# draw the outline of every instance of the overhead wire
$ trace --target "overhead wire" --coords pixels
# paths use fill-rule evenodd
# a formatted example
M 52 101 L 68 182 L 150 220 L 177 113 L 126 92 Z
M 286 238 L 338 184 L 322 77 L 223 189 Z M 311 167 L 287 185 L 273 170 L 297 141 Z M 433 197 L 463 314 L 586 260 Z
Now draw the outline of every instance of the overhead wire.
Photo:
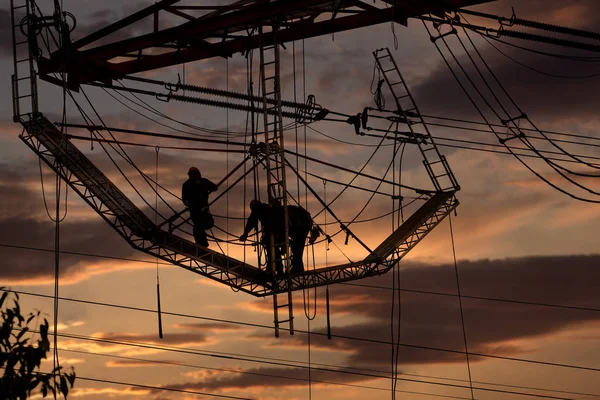
M 118 355 L 78 350 L 69 349 L 62 351 L 78 354 L 89 355 L 110 358 L 121 360 L 138 362 L 150 364 L 199 369 L 244 375 L 273 378 L 298 382 L 308 382 L 308 379 L 299 377 L 271 374 L 273 373 L 263 373 L 251 371 L 246 371 L 238 369 L 232 369 L 204 366 L 193 364 L 172 361 L 168 361 Z M 314 379 L 311 382 L 329 385 L 362 389 L 382 391 L 388 391 L 388 389 L 372 386 Z M 469 400 L 462 397 L 412 391 L 397 390 L 400 393 L 426 395 L 436 397 L 456 399 Z
M 71 349 L 65 349 L 64 352 L 88 355 L 139 362 L 170 366 L 177 366 L 187 368 L 202 369 L 246 375 L 258 376 L 272 378 L 279 378 L 284 380 L 301 381 L 307 381 L 306 378 L 279 375 L 234 369 L 230 369 L 204 366 L 193 364 L 178 362 L 126 356 Z M 486 385 L 548 392 L 553 393 L 559 393 L 582 396 L 595 397 L 600 397 L 599 394 L 540 388 L 527 386 L 502 384 L 482 381 L 474 381 L 474 383 L 486 384 Z M 338 386 L 349 387 L 382 391 L 389 391 L 389 389 L 372 386 L 320 380 L 314 380 L 315 383 L 321 383 Z M 460 382 L 467 382 L 466 380 L 435 376 L 403 373 L 401 375 Z M 469 398 L 410 391 L 396 390 L 399 393 L 429 395 L 430 396 L 445 398 L 455 398 L 468 400 Z M 365 371 L 378 372 L 384 372 L 379 370 L 364 369 Z M 317 364 L 319 365 L 336 367 L 328 364 Z
M 507 149 L 522 165 L 539 179 L 557 191 L 577 200 L 590 203 L 600 203 L 600 201 L 585 198 L 574 194 L 560 187 L 544 177 L 521 159 L 518 155 L 514 153 L 508 146 Z M 467 97 L 494 134 L 500 139 L 499 135 L 489 123 L 489 121 L 477 105 L 460 80 L 436 42 L 433 42 L 438 51 L 457 82 Z M 464 68 L 460 64 L 451 50 L 445 38 L 441 38 L 448 50 L 465 74 Z M 429 28 L 423 19 L 423 24 L 430 36 L 432 37 Z M 474 86 L 475 90 L 479 90 Z M 470 78 L 466 75 L 469 80 Z M 484 96 L 483 99 L 486 101 Z
M 490 46 L 496 50 L 500 54 L 511 61 L 525 68 L 545 76 L 554 78 L 565 79 L 587 79 L 595 77 L 600 76 L 600 73 L 596 73 L 584 75 L 568 75 L 556 74 L 543 71 L 538 68 L 534 67 L 523 62 L 518 60 L 512 56 L 504 52 L 492 43 L 484 34 L 482 36 Z
M 156 345 L 127 340 L 110 339 L 99 337 L 64 333 L 60 333 L 59 336 L 63 338 L 105 344 L 126 346 L 140 348 L 150 350 L 163 351 L 189 355 L 220 359 L 233 360 L 244 362 L 263 364 L 278 367 L 296 368 L 303 370 L 307 370 L 308 366 L 301 364 L 293 364 L 285 361 L 273 361 L 263 358 L 235 355 L 237 354 L 184 348 L 176 346 Z M 487 388 L 488 387 L 474 387 L 474 389 L 494 393 L 499 393 L 539 398 L 562 400 L 577 400 L 572 398 L 533 393 L 519 392 L 511 390 Z M 315 366 L 311 368 L 317 371 L 342 374 L 368 378 L 389 379 L 389 376 L 383 375 L 378 373 L 360 372 L 354 370 L 342 369 L 335 369 Z M 459 384 L 411 378 L 399 378 L 397 379 L 406 382 L 434 386 L 467 389 L 469 386 Z M 37 333 L 35 330 L 31 333 Z
M 530 125 L 554 147 L 565 155 L 591 168 L 598 170 L 600 166 L 595 166 L 584 161 L 567 151 L 544 134 L 531 120 L 518 105 L 492 70 L 480 52 L 464 27 L 463 31 L 472 47 L 490 75 L 516 110 L 525 118 Z M 562 167 L 551 161 L 546 160 L 543 155 L 539 154 L 538 150 L 524 137 L 517 135 L 520 141 L 524 143 L 543 159 L 560 175 L 573 184 L 593 194 L 600 195 L 600 193 L 591 190 L 579 184 L 562 173 L 558 171 L 554 167 L 561 169 L 568 173 L 575 175 L 600 177 L 600 175 L 591 175 L 578 173 Z M 520 132 L 519 128 L 511 118 L 509 113 L 497 97 L 478 67 L 458 34 L 457 33 L 456 37 L 475 68 L 490 92 L 494 97 L 498 103 L 518 132 Z M 445 38 L 443 42 L 447 44 Z
M 519 300 L 498 298 L 482 296 L 472 296 L 463 294 L 461 298 L 467 299 L 507 303 L 512 304 L 519 304 L 523 305 L 564 309 L 567 310 L 593 312 L 600 312 L 600 308 L 578 306 Z M 70 255 L 120 261 L 155 264 L 155 260 L 148 260 L 132 258 L 112 256 L 82 252 L 77 252 L 64 250 L 60 250 L 60 254 Z M 54 249 L 46 249 L 37 247 L 0 243 L 0 247 L 23 250 L 54 253 Z M 410 293 L 422 294 L 449 297 L 456 297 L 456 294 L 432 291 L 411 289 L 402 288 L 400 291 Z M 382 290 L 393 290 L 392 288 L 383 286 L 362 284 L 346 282 L 342 282 L 338 284 L 341 285 L 359 287 Z M 159 265 L 173 265 L 169 262 L 159 261 Z
M 472 356 L 531 364 L 585 371 L 600 372 L 600 368 L 591 367 L 571 364 L 550 362 L 498 355 L 470 352 L 469 354 Z M 224 323 L 264 329 L 273 330 L 274 326 L 223 319 L 190 315 L 163 311 L 163 314 Z M 70 301 L 85 304 L 104 306 L 152 313 L 156 313 L 156 310 L 91 301 L 64 297 L 60 297 L 59 300 Z M 409 348 L 442 352 L 460 355 L 465 355 L 464 351 L 440 348 L 431 346 L 415 345 L 401 342 L 400 346 Z M 337 338 L 384 345 L 391 345 L 392 343 L 386 340 L 332 334 L 331 336 Z M 52 299 L 53 296 L 17 290 L 1 289 L 0 290 L 17 293 L 20 295 L 27 295 L 44 298 Z M 312 335 L 327 336 L 327 333 L 317 332 L 312 332 Z M 307 331 L 295 329 L 295 332 L 306 334 Z M 473 296 L 461 296 L 465 299 Z M 401 291 L 411 291 L 403 289 Z M 283 330 L 288 329 L 279 327 Z M 456 298 L 456 295 L 451 296 Z
M 448 216 L 449 220 L 450 235 L 454 268 L 456 282 L 457 294 L 459 305 L 462 333 L 465 351 L 466 362 L 470 389 L 471 399 L 473 400 L 475 399 L 474 394 L 473 382 L 471 368 L 471 363 L 469 355 L 469 350 L 467 338 L 465 319 L 464 313 L 461 293 L 457 259 L 456 256 L 456 249 L 452 221 L 452 217 L 451 212 Z

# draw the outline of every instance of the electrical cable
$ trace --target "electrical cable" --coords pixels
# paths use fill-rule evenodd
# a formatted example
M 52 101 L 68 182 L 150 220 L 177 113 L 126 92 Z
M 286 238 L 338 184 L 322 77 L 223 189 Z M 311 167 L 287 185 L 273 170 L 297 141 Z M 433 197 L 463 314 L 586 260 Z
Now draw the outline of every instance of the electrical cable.
M 278 367 L 290 367 L 307 370 L 309 368 L 305 365 L 291 364 L 286 362 L 261 360 L 244 356 L 238 356 L 231 353 L 224 353 L 204 351 L 183 348 L 175 346 L 155 345 L 126 340 L 119 340 L 107 339 L 99 337 L 63 333 L 58 335 L 64 338 L 99 343 L 125 346 L 190 355 L 212 358 L 232 360 L 270 365 Z M 573 398 L 561 397 L 547 395 L 481 387 L 474 387 L 474 389 L 483 391 L 539 398 L 553 399 L 558 400 L 577 400 Z M 389 376 L 372 373 L 358 372 L 345 369 L 333 369 L 321 367 L 312 367 L 312 369 L 319 371 L 336 373 L 370 378 L 389 379 Z M 435 386 L 467 389 L 469 386 L 449 383 L 409 378 L 397 378 L 401 381 Z M 33 333 L 39 333 L 35 331 L 30 331 Z
M 569 192 L 553 183 L 541 175 L 522 160 L 508 147 L 508 150 L 522 165 L 539 179 L 559 192 L 564 194 L 574 199 L 590 203 L 600 203 L 599 201 L 581 197 Z M 479 108 L 458 77 L 443 54 L 436 42 L 433 43 L 447 65 L 460 87 L 476 109 L 482 118 L 490 128 L 493 133 L 500 139 L 498 134 L 489 123 L 488 120 Z M 457 62 L 456 58 L 449 47 L 444 37 L 441 38 Z M 423 19 L 423 24 L 431 38 L 431 34 L 424 20 Z M 463 69 L 461 65 L 458 66 Z
M 459 304 L 461 323 L 465 352 L 468 375 L 471 397 L 472 400 L 474 400 L 474 395 L 470 361 L 469 354 L 466 330 L 464 313 L 463 308 L 458 268 L 456 255 L 455 244 L 452 222 L 452 217 L 451 212 L 448 216 L 449 220 L 450 235 L 452 248 L 452 252 L 454 264 L 454 269 L 456 281 L 457 293 Z
M 594 73 L 592 74 L 575 76 L 571 75 L 564 75 L 549 73 L 541 70 L 532 66 L 526 64 L 520 61 L 509 55 L 501 50 L 490 41 L 485 35 L 481 35 L 486 41 L 486 42 L 499 53 L 508 59 L 517 64 L 525 68 L 545 76 L 554 78 L 567 79 L 587 79 L 595 77 L 600 76 L 600 73 Z
M 575 311 L 600 312 L 600 308 L 575 306 L 560 304 L 537 302 L 481 296 L 471 296 L 462 294 L 462 298 L 466 299 L 517 304 L 542 307 L 556 308 Z M 154 260 L 135 259 L 131 258 L 102 255 L 89 253 L 60 250 L 60 254 L 73 255 L 110 260 L 155 264 Z M 0 247 L 41 252 L 49 252 L 53 253 L 54 249 L 47 249 L 28 246 L 24 246 L 2 243 L 0 243 Z M 457 297 L 456 294 L 431 291 L 407 289 L 403 288 L 399 290 L 403 292 L 431 295 L 450 297 Z M 340 282 L 339 285 L 351 286 L 382 290 L 392 290 L 392 288 L 383 286 L 361 284 L 345 282 Z M 171 263 L 160 261 L 159 265 L 172 265 Z M 31 294 L 25 292 L 23 294 Z M 391 215 L 389 213 L 385 216 Z
M 211 367 L 185 363 L 170 361 L 157 360 L 144 358 L 125 356 L 78 350 L 67 349 L 62 351 L 76 354 L 80 354 L 111 358 L 119 360 L 132 361 L 158 365 L 173 366 L 214 371 L 237 374 L 279 379 L 284 380 L 289 380 L 297 382 L 308 382 L 309 379 L 290 376 L 272 374 L 240 370 L 238 369 L 231 369 Z M 388 389 L 372 386 L 331 381 L 317 380 L 312 379 L 312 382 L 317 383 L 336 386 L 383 391 L 388 391 Z M 417 394 L 445 398 L 468 400 L 462 397 L 450 396 L 419 392 L 398 390 L 398 393 Z M 580 394 L 578 393 L 569 393 L 572 394 Z M 536 388 L 535 390 L 540 390 Z
M 512 357 L 470 352 L 469 354 L 473 356 L 538 365 L 549 366 L 570 369 L 600 372 L 600 368 L 591 367 L 562 363 L 558 363 Z M 188 315 L 179 313 L 167 312 L 163 311 L 163 314 L 197 319 L 243 326 L 273 330 L 274 326 L 222 319 Z M 104 306 L 152 313 L 156 313 L 156 310 L 105 303 L 62 297 L 59 300 L 70 301 L 85 304 Z M 461 355 L 465 355 L 464 351 L 455 350 L 440 348 L 429 346 L 414 345 L 401 342 L 400 346 L 410 348 L 435 351 Z M 332 334 L 331 336 L 336 338 L 359 341 L 360 342 L 390 345 L 391 342 L 384 340 L 373 339 Z M 2 288 L 1 291 L 12 292 L 22 295 L 29 295 L 37 297 L 53 299 L 53 296 L 33 293 L 29 292 L 13 290 Z M 315 332 L 311 332 L 312 335 L 327 336 L 327 333 Z M 295 332 L 307 334 L 307 331 L 296 329 Z M 461 296 L 465 299 L 473 296 Z M 288 329 L 280 327 L 281 331 Z M 456 295 L 449 295 L 455 298 Z M 410 291 L 408 290 L 402 289 L 402 291 Z
M 516 103 L 491 69 L 475 45 L 469 34 L 463 26 L 464 32 L 476 53 L 489 73 L 518 112 L 525 117 L 529 124 L 553 146 L 567 156 L 591 168 L 598 170 L 600 167 L 588 163 L 573 155 L 565 150 L 545 135 L 526 115 Z M 593 194 L 600 195 L 600 193 L 591 190 L 579 184 L 554 168 L 554 166 L 574 175 L 598 177 L 600 175 L 592 175 L 577 173 L 561 167 L 554 163 L 545 159 L 544 156 L 538 153 L 537 149 L 530 144 L 527 139 L 518 135 L 520 140 L 534 151 L 558 173 L 564 178 L 573 184 Z M 485 79 L 458 35 L 457 36 L 459 42 L 470 59 L 486 85 L 510 120 L 510 116 L 498 99 Z M 517 131 L 519 131 L 519 127 L 516 125 Z M 511 122 L 514 124 L 514 120 Z

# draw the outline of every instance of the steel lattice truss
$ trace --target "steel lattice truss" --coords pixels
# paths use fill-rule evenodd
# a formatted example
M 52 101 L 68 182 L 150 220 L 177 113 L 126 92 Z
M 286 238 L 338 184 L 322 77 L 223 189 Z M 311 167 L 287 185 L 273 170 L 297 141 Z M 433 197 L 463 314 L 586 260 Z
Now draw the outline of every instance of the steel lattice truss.
M 144 71 L 217 56 L 226 57 L 262 46 L 271 46 L 277 30 L 277 44 L 392 21 L 406 24 L 407 18 L 424 14 L 454 11 L 462 7 L 485 2 L 491 0 L 414 0 L 394 1 L 394 5 L 379 3 L 380 8 L 359 0 L 301 0 L 242 0 L 227 6 L 211 7 L 178 5 L 179 0 L 163 0 L 73 43 L 65 37 L 63 47 L 46 57 L 32 50 L 39 22 L 28 0 L 11 0 L 15 70 L 13 78 L 14 118 L 25 126 L 21 139 L 93 209 L 134 248 L 173 264 L 256 296 L 265 296 L 379 275 L 389 271 L 421 240 L 459 204 L 454 195 L 459 188 L 454 179 L 450 179 L 450 186 L 437 184 L 426 202 L 380 245 L 361 261 L 275 278 L 264 270 L 198 245 L 156 225 L 47 119 L 37 109 L 36 76 L 63 86 L 56 73 L 65 73 L 69 88 L 98 81 L 109 84 L 111 80 Z M 399 100 L 410 96 L 395 63 L 391 69 L 382 65 L 384 57 L 374 56 L 384 75 L 394 70 L 401 80 L 385 77 L 405 122 L 419 113 L 415 103 L 407 108 Z M 441 178 L 453 176 L 427 130 L 418 137 L 428 138 L 418 145 L 423 153 L 435 150 L 437 156 L 424 156 L 430 177 L 436 184 Z M 111 35 L 142 19 L 154 16 L 154 28 L 151 33 L 107 44 L 98 44 Z M 160 30 L 160 16 L 166 12 L 185 18 L 185 23 Z M 16 42 L 15 28 L 28 31 L 28 40 Z M 27 18 L 16 24 L 14 11 L 25 9 Z M 20 47 L 29 46 L 29 58 L 17 59 Z M 393 88 L 401 82 L 408 95 Z M 27 63 L 31 68 L 20 69 L 18 63 Z M 436 172 L 432 165 L 443 165 L 443 170 Z M 199 10 L 205 13 L 199 16 L 188 15 Z M 26 83 L 32 87 L 29 93 L 24 92 Z M 424 125 L 423 120 L 410 122 Z M 34 70 L 34 59 L 39 70 Z
M 283 279 L 276 279 L 274 288 L 271 274 L 235 259 L 195 244 L 186 239 L 159 228 L 110 181 L 106 176 L 43 115 L 39 113 L 31 116 L 31 120 L 23 122 L 27 132 L 20 137 L 29 147 L 130 244 L 135 248 L 166 261 L 256 296 L 265 296 L 290 290 L 297 290 L 383 274 L 391 268 L 446 216 L 458 205 L 453 192 L 438 192 L 424 204 L 363 261 L 306 272 Z
M 70 88 L 75 88 L 80 84 L 95 81 L 108 81 L 144 71 L 215 57 L 229 57 L 238 52 L 247 52 L 260 46 L 261 40 L 264 46 L 273 44 L 272 26 L 278 26 L 277 42 L 283 44 L 292 41 L 345 31 L 392 21 L 406 25 L 408 18 L 428 14 L 440 14 L 493 0 L 387 0 L 375 4 L 367 0 L 242 0 L 226 6 L 209 6 L 183 5 L 184 0 L 162 0 L 125 18 L 76 41 L 39 60 L 40 76 L 44 79 L 56 81 L 50 74 L 58 72 L 67 72 Z M 128 37 L 127 29 L 136 22 L 153 17 L 153 28 L 150 33 L 106 44 L 112 34 Z M 169 28 L 160 29 L 169 15 Z M 176 17 L 175 23 L 185 21 L 179 25 L 172 26 Z M 259 31 L 264 31 L 262 40 Z

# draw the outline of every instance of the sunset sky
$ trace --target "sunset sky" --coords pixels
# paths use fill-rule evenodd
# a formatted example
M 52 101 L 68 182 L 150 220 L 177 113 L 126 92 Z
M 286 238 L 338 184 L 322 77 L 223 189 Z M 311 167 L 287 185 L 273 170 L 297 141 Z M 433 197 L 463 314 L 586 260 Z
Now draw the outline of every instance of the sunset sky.
M 135 251 L 71 190 L 65 207 L 63 185 L 60 264 L 59 353 L 61 365 L 74 367 L 78 376 L 72 397 L 92 400 L 109 398 L 188 399 L 216 397 L 264 399 L 390 399 L 392 366 L 398 367 L 397 397 L 404 399 L 471 399 L 448 217 L 400 262 L 400 314 L 394 273 L 330 286 L 332 340 L 328 340 L 324 288 L 314 291 L 294 292 L 295 334 L 274 338 L 272 301 L 239 292 L 207 278 Z M 452 223 L 474 398 L 494 400 L 538 398 L 600 399 L 600 256 L 599 251 L 600 204 L 578 201 L 549 187 L 510 155 L 440 146 L 460 183 L 459 206 Z M 455 80 L 419 20 L 411 19 L 407 28 L 396 24 L 397 50 L 389 23 L 287 44 L 282 53 L 282 97 L 302 99 L 312 93 L 324 108 L 352 115 L 374 105 L 371 91 L 375 49 L 389 46 L 423 115 L 484 122 Z M 23 127 L 13 122 L 10 77 L 13 68 L 9 4 L 0 5 L 0 162 L 0 285 L 20 292 L 23 310 L 42 310 L 52 322 L 54 283 L 54 227 L 55 187 L 54 174 L 17 138 Z M 501 53 L 476 34 L 470 34 L 476 46 L 509 95 L 540 129 L 589 137 L 552 136 L 565 141 L 560 146 L 599 165 L 600 57 L 595 53 L 506 38 L 511 43 L 564 57 L 551 57 L 496 43 Z M 142 98 L 170 119 L 152 114 L 135 99 L 88 86 L 84 89 L 108 126 L 224 140 L 226 130 L 233 141 L 241 141 L 248 122 L 246 112 Z M 117 134 L 118 139 L 150 146 L 123 146 L 130 158 L 147 174 L 178 196 L 190 166 L 197 166 L 205 177 L 217 183 L 243 159 L 241 154 L 201 151 L 208 148 L 225 150 L 226 146 Z M 319 122 L 298 128 L 300 153 L 359 172 L 380 142 L 378 138 L 355 135 L 353 127 L 343 122 Z M 511 17 L 511 6 L 520 18 L 600 32 L 600 2 L 593 0 L 532 0 L 518 1 L 497 0 L 471 9 Z M 190 84 L 247 92 L 247 58 L 237 53 L 231 59 L 217 58 L 140 74 L 148 78 L 176 82 L 178 73 Z M 147 6 L 150 1 L 64 1 L 64 9 L 77 16 L 76 39 Z M 221 238 L 233 240 L 241 234 L 254 188 L 251 175 L 211 207 Z M 357 220 L 373 220 L 351 226 L 357 236 L 373 249 L 392 232 L 392 216 L 393 205 L 390 196 L 375 196 Z M 368 254 L 356 241 L 339 234 L 328 250 L 323 242 L 313 248 L 316 268 L 360 260 Z M 154 215 L 97 144 L 73 142 L 153 220 Z M 333 199 L 342 188 L 331 181 L 350 182 L 355 175 L 308 162 L 309 183 L 322 198 Z M 430 187 L 416 146 L 407 144 L 401 168 L 404 185 Z M 369 200 L 370 193 L 351 188 L 331 207 L 343 222 L 352 220 Z M 431 125 L 433 136 L 486 143 L 481 149 L 498 150 L 493 134 Z M 40 110 L 54 123 L 62 117 L 62 89 L 40 82 Z M 599 195 L 572 187 L 538 159 L 523 158 L 532 168 L 553 183 L 597 202 Z M 394 150 L 387 140 L 363 172 L 383 178 Z M 117 162 L 150 206 L 156 202 L 153 190 L 133 168 L 116 155 Z M 230 256 L 257 265 L 255 248 L 234 242 L 220 245 Z M 454 35 L 447 43 L 479 88 L 486 88 Z M 109 38 L 115 40 L 148 32 L 151 18 Z M 300 184 L 300 200 L 314 216 L 322 207 Z M 391 194 L 392 188 L 360 177 L 352 184 Z M 320 214 L 315 220 L 331 234 L 339 230 L 331 215 Z M 156 278 L 160 281 L 163 339 L 158 338 Z M 68 99 L 66 115 L 70 123 L 84 123 L 74 103 Z M 600 193 L 598 177 L 578 177 L 579 182 Z M 177 212 L 184 205 L 163 189 L 159 192 Z M 295 150 L 296 131 L 286 130 L 286 148 Z M 519 113 L 503 93 L 500 100 L 514 117 Z M 497 28 L 496 22 L 468 16 L 470 22 Z M 399 326 L 400 340 L 397 362 L 391 356 Z M 73 94 L 88 114 L 94 113 L 81 94 Z M 297 198 L 299 184 L 292 176 L 287 183 Z M 586 166 L 563 163 L 579 172 L 595 171 Z M 174 213 L 162 202 L 158 210 L 167 217 Z M 43 0 L 39 6 L 50 13 L 53 1 Z M 258 55 L 255 51 L 253 72 L 257 87 Z M 307 246 L 308 266 L 313 267 L 313 249 Z M 89 137 L 89 131 L 70 129 L 68 133 Z M 538 141 L 539 150 L 557 151 L 548 144 Z M 164 25 L 183 22 L 172 16 Z M 168 146 L 202 148 L 195 150 L 172 149 Z M 415 193 L 403 191 L 407 203 Z M 384 129 L 388 126 L 373 120 L 373 126 Z M 406 207 L 406 218 L 418 203 Z M 486 111 L 493 124 L 500 120 Z M 448 120 L 427 119 L 440 125 Z M 387 95 L 387 109 L 394 101 Z

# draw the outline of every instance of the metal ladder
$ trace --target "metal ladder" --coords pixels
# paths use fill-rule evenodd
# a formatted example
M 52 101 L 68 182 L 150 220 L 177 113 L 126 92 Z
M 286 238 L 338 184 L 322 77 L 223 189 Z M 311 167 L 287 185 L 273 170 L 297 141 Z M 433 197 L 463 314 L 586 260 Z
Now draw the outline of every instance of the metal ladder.
M 276 239 L 272 232 L 269 239 L 270 266 L 273 277 L 273 302 L 275 337 L 279 337 L 280 324 L 288 323 L 290 335 L 294 335 L 293 314 L 293 301 L 290 277 L 290 261 L 287 191 L 285 169 L 284 146 L 281 96 L 280 85 L 280 53 L 277 41 L 277 24 L 273 22 L 272 31 L 273 44 L 264 44 L 263 27 L 260 28 L 260 75 L 262 87 L 262 98 L 265 138 L 265 157 L 267 176 L 267 188 L 269 204 L 273 206 L 279 205 L 283 206 L 284 226 L 283 243 L 275 243 Z M 287 293 L 279 293 L 276 274 L 276 247 L 285 251 L 281 255 L 285 278 L 288 280 Z M 286 308 L 288 312 L 287 319 L 281 319 L 280 312 Z M 279 298 L 286 295 L 287 299 Z
M 424 120 L 399 70 L 397 65 L 388 48 L 382 48 L 373 52 L 374 57 L 378 68 L 385 80 L 394 98 L 400 118 L 400 122 L 406 123 L 411 133 L 416 140 L 423 157 L 423 162 L 429 176 L 435 188 L 435 192 L 446 191 L 458 191 L 460 187 L 445 157 L 440 153 Z
M 36 36 L 35 28 L 31 23 L 33 16 L 32 3 L 28 0 L 11 0 L 11 18 L 12 28 L 13 50 L 14 73 L 12 77 L 13 113 L 13 121 L 18 122 L 25 121 L 25 116 L 30 116 L 38 112 L 38 99 L 36 74 L 32 52 L 33 50 L 30 46 L 30 41 L 36 41 Z M 21 29 L 27 33 L 26 37 Z M 36 44 L 33 48 L 37 48 Z

